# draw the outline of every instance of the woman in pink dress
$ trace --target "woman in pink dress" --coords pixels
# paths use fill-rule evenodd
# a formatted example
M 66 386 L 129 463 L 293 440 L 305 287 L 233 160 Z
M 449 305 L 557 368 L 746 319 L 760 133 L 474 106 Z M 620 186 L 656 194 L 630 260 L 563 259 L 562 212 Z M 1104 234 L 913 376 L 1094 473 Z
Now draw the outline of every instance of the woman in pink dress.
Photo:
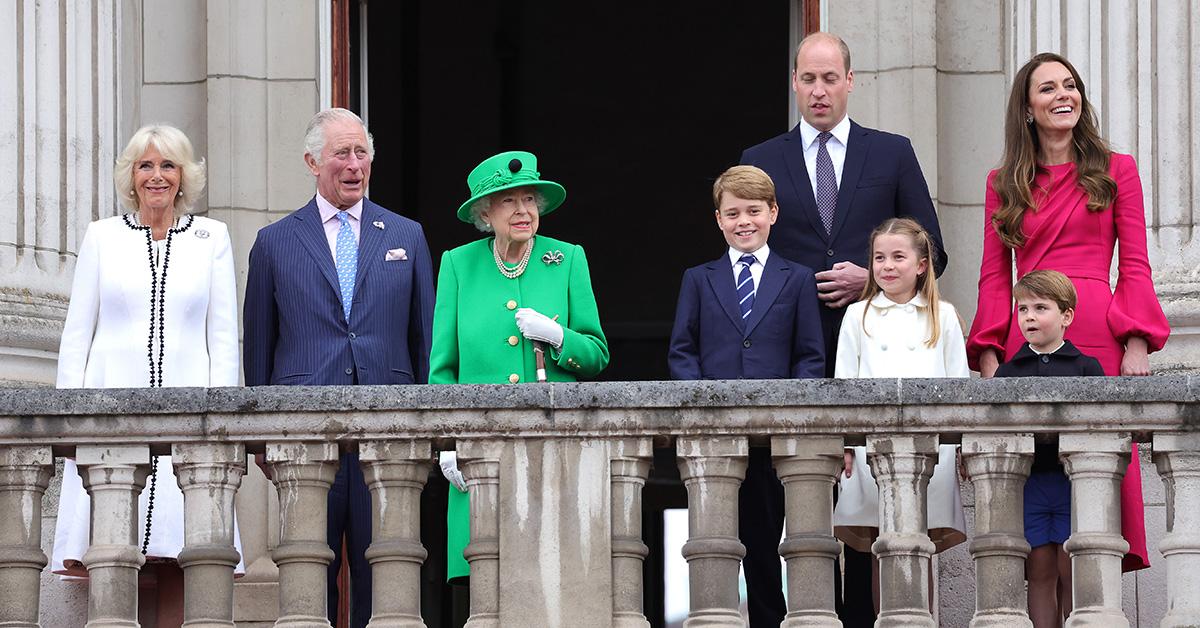
M 1070 277 L 1078 293 L 1078 306 L 1066 336 L 1083 353 L 1098 359 L 1107 375 L 1149 375 L 1148 354 L 1162 348 L 1171 330 L 1155 293 L 1148 261 L 1142 187 L 1133 157 L 1113 152 L 1098 132 L 1097 120 L 1077 71 L 1063 56 L 1042 52 L 1018 71 L 1006 109 L 1004 158 L 1000 167 L 989 174 L 987 182 L 984 239 L 977 313 L 966 345 L 970 366 L 987 378 L 1023 344 L 1012 300 L 1014 255 L 1017 278 L 1036 269 L 1056 270 Z M 1123 562 L 1126 571 L 1148 567 L 1139 472 L 1136 446 L 1122 486 L 1122 525 L 1131 550 Z M 1115 245 L 1119 242 L 1116 289 L 1110 289 L 1110 271 Z

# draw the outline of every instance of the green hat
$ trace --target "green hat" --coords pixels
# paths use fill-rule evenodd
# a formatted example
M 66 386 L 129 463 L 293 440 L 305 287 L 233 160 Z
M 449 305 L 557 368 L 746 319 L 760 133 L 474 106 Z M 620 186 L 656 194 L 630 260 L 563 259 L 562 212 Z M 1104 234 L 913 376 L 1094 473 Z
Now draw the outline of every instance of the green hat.
M 545 197 L 546 205 L 540 210 L 540 215 L 546 215 L 561 205 L 565 199 L 566 193 L 565 189 L 557 183 L 541 180 L 537 167 L 537 157 L 531 153 L 522 151 L 511 151 L 498 154 L 488 158 L 471 171 L 467 178 L 467 182 L 471 197 L 459 207 L 457 217 L 464 222 L 473 223 L 470 206 L 480 199 L 493 193 L 514 188 L 529 186 L 537 188 Z

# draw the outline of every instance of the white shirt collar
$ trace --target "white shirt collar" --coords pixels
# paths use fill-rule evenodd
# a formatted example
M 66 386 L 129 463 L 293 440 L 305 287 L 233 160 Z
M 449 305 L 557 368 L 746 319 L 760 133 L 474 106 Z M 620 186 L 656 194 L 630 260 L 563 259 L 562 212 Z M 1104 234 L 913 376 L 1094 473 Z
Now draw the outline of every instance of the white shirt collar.
M 813 127 L 805 120 L 801 117 L 800 126 L 800 132 L 804 150 L 808 150 L 821 132 Z M 851 127 L 849 116 L 847 115 L 837 124 L 830 131 L 833 136 L 843 146 L 847 146 L 848 142 L 848 138 Z
M 756 259 L 760 265 L 765 267 L 765 263 L 770 253 L 768 244 L 764 244 L 761 248 L 751 253 Z M 739 265 L 741 257 L 746 253 L 731 247 L 728 250 L 728 255 L 731 262 L 731 266 Z
M 322 197 L 320 193 L 316 193 L 316 202 L 321 218 L 322 223 L 327 222 L 332 219 L 340 211 L 328 201 Z M 357 221 L 361 221 L 361 217 L 363 200 L 361 199 L 345 211 L 353 218 Z
M 922 308 L 926 307 L 928 303 L 926 299 L 922 294 L 918 293 L 907 303 L 897 303 L 892 301 L 882 292 L 881 292 L 871 299 L 870 304 L 874 307 L 882 309 L 901 306 L 910 304 Z
M 1037 355 L 1051 355 L 1055 353 L 1064 347 L 1066 343 L 1064 338 L 1056 348 L 1050 351 L 1043 352 L 1037 351 L 1030 343 L 1029 347 L 1032 352 Z

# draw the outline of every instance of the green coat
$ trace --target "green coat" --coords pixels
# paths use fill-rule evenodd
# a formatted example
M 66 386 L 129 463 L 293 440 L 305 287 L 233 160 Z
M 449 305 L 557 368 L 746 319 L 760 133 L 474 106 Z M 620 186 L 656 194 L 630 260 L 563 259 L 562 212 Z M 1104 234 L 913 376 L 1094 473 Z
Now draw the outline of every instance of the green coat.
M 531 343 L 522 336 L 515 323 L 515 310 L 526 306 L 557 320 L 563 327 L 564 337 L 561 349 L 549 348 L 545 357 L 548 381 L 574 381 L 579 377 L 593 377 L 606 367 L 610 356 L 600 322 L 583 247 L 538 235 L 527 268 L 519 278 L 505 278 L 494 264 L 493 238 L 485 238 L 445 252 L 440 265 L 434 315 L 429 384 L 494 384 L 536 382 L 536 365 Z M 470 574 L 462 554 L 469 537 L 468 496 L 451 486 L 448 514 L 448 579 Z

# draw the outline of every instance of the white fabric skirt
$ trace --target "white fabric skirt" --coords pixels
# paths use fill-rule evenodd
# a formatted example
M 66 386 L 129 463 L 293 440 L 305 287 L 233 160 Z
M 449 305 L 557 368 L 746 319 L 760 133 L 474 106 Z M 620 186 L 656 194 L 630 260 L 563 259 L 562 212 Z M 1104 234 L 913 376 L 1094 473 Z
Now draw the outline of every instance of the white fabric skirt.
M 878 488 L 870 468 L 865 447 L 853 447 L 855 454 L 852 476 L 847 479 L 843 473 L 839 473 L 839 498 L 833 514 L 834 535 L 859 552 L 870 552 L 872 544 L 879 534 Z M 935 553 L 939 553 L 966 540 L 966 528 L 958 479 L 956 459 L 957 445 L 939 445 L 937 465 L 929 482 L 927 497 L 927 522 L 930 537 L 935 546 Z
M 55 574 L 71 576 L 86 576 L 86 570 L 82 564 L 82 558 L 90 543 L 90 526 L 91 520 L 90 497 L 84 488 L 74 459 L 68 457 L 64 464 L 55 538 L 50 567 Z M 184 544 L 184 499 L 174 474 L 170 456 L 158 456 L 156 468 L 155 501 L 152 517 L 150 539 L 146 554 L 148 559 L 176 559 Z M 149 479 L 139 498 L 138 537 L 139 544 L 144 540 L 149 491 Z M 235 547 L 240 555 L 242 550 L 240 537 L 235 520 L 234 533 Z M 234 573 L 244 574 L 244 561 L 240 559 Z

